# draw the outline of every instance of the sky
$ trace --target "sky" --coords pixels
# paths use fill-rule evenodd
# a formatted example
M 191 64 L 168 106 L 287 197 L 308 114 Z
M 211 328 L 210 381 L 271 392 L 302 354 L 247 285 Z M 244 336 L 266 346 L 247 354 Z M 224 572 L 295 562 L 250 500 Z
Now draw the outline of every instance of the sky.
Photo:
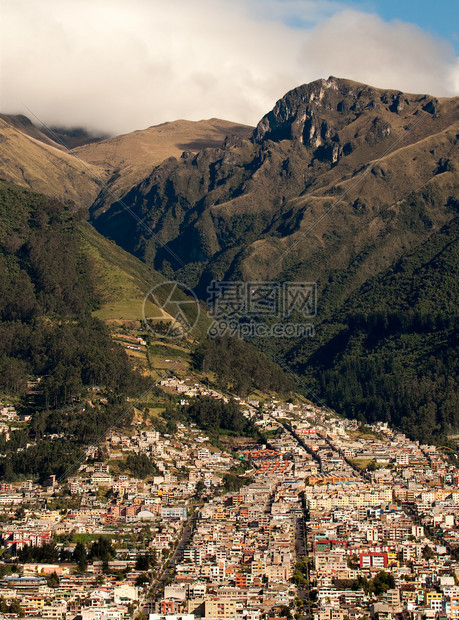
M 255 125 L 287 91 L 301 84 L 332 75 L 364 82 L 377 87 L 444 96 L 459 95 L 459 1 L 453 0 L 172 0 L 0 0 L 0 112 L 22 113 L 49 126 L 81 127 L 114 135 L 181 118 L 192 120 L 215 117 Z

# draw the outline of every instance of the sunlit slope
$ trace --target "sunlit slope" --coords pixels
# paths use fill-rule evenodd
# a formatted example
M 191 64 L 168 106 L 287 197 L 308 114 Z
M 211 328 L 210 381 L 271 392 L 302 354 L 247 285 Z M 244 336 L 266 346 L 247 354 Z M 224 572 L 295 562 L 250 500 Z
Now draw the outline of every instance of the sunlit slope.
M 133 186 L 152 173 L 154 167 L 170 157 L 180 158 L 183 152 L 196 152 L 208 147 L 220 147 L 227 135 L 246 137 L 252 132 L 251 127 L 219 119 L 195 121 L 180 120 L 165 123 L 73 149 L 76 156 L 86 162 L 101 168 L 110 179 L 108 191 L 103 192 L 99 198 L 97 206 L 104 209 L 115 200 L 114 196 L 121 197 Z
M 100 190 L 100 179 L 103 179 L 103 173 L 97 166 L 80 162 L 70 154 L 57 146 L 53 146 L 44 142 L 25 133 L 0 117 L 0 178 L 7 181 L 26 187 L 38 193 L 56 198 L 65 203 L 73 202 L 79 207 L 89 207 L 97 196 Z

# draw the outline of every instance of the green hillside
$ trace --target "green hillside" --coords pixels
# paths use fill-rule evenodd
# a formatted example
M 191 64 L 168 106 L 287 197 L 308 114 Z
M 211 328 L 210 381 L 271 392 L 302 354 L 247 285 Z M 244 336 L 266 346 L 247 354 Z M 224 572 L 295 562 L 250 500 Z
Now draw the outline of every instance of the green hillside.
M 193 302 L 194 298 L 188 298 L 186 291 L 175 288 L 169 302 L 169 296 L 174 286 L 174 279 L 169 285 L 167 278 L 149 267 L 141 261 L 101 235 L 89 223 L 83 222 L 78 225 L 81 248 L 90 266 L 91 280 L 97 301 L 93 315 L 112 327 L 125 326 L 145 330 L 144 317 L 148 318 L 148 323 L 156 335 L 155 326 L 163 323 L 181 328 L 176 319 L 177 308 L 173 301 L 184 302 L 180 307 L 184 309 L 188 319 L 193 328 L 185 337 L 191 342 L 201 339 L 206 333 L 210 323 L 204 307 L 199 307 Z M 158 300 L 159 306 L 155 304 L 153 300 Z M 147 294 L 153 289 L 153 295 Z
M 24 424 L 8 438 L 0 437 L 0 475 L 9 478 L 19 475 L 36 475 L 63 474 L 79 460 L 84 446 L 100 439 L 111 425 L 130 423 L 134 410 L 126 404 L 128 398 L 135 398 L 153 386 L 154 379 L 149 372 L 145 352 L 141 355 L 128 346 L 140 332 L 149 332 L 142 324 L 144 306 L 147 315 L 162 313 L 162 322 L 180 325 L 167 311 L 169 294 L 175 285 L 167 285 L 163 277 L 111 242 L 102 237 L 76 213 L 55 200 L 5 182 L 0 183 L 0 400 L 15 403 L 21 413 L 32 416 L 31 422 Z M 182 337 L 187 347 L 182 353 L 187 358 L 192 342 L 206 331 L 209 321 L 203 312 L 192 334 Z M 161 285 L 157 298 L 163 311 L 150 302 L 143 304 L 146 293 L 156 285 Z M 178 289 L 173 300 L 189 302 L 184 292 Z M 192 298 L 189 313 L 197 312 Z
M 443 99 L 376 88 L 348 80 L 331 77 L 292 89 L 261 119 L 250 139 L 229 141 L 221 149 L 208 149 L 179 159 L 169 158 L 125 195 L 123 202 L 109 204 L 104 211 L 92 211 L 93 224 L 100 232 L 166 275 L 189 284 L 205 301 L 210 280 L 316 282 L 319 308 L 313 322 L 318 335 L 298 342 L 277 338 L 260 339 L 257 343 L 267 353 L 289 365 L 326 400 L 349 415 L 361 415 L 369 419 L 391 419 L 415 436 L 431 437 L 459 427 L 450 399 L 453 367 L 451 322 L 459 297 L 449 281 L 457 275 L 457 263 L 452 258 L 445 236 L 457 215 L 458 98 Z M 439 243 L 438 259 L 423 259 Z M 399 318 L 376 319 L 378 312 L 388 316 L 395 312 Z M 354 319 L 368 313 L 368 325 Z
M 20 394 L 25 391 L 28 375 L 43 377 L 40 391 L 44 403 L 55 406 L 65 405 L 77 397 L 83 386 L 103 382 L 110 386 L 128 387 L 131 375 L 123 352 L 113 347 L 103 324 L 92 316 L 92 310 L 97 304 L 97 296 L 91 280 L 91 271 L 89 263 L 79 244 L 79 238 L 75 229 L 76 217 L 56 201 L 3 182 L 0 185 L 0 251 L 1 284 L 2 290 L 0 310 L 2 345 L 2 387 Z M 69 380 L 66 386 L 54 385 L 54 378 L 69 372 Z
M 93 313 L 97 318 L 106 321 L 142 320 L 142 306 L 144 297 L 151 288 L 164 281 L 164 277 L 148 267 L 140 261 L 100 235 L 88 224 L 84 222 L 79 225 L 79 231 L 81 238 L 81 246 L 91 266 L 91 275 L 95 293 L 97 297 L 97 308 Z M 150 311 L 155 312 L 154 307 Z
M 15 399 L 21 412 L 32 414 L 31 423 L 12 433 L 8 440 L 2 435 L 0 470 L 7 478 L 13 474 L 62 474 L 69 465 L 76 462 L 82 447 L 96 438 L 120 416 L 127 396 L 137 396 L 147 387 L 147 383 L 133 368 L 123 348 L 113 342 L 106 326 L 91 314 L 98 304 L 97 293 L 92 281 L 92 267 L 81 246 L 77 216 L 57 201 L 1 181 L 0 186 L 0 288 L 0 391 L 8 400 Z M 60 442 L 44 438 L 44 432 L 65 433 Z M 89 396 L 95 385 L 96 391 L 93 396 Z M 128 410 L 124 418 L 129 419 Z
M 412 437 L 425 440 L 444 440 L 445 435 L 459 428 L 459 386 L 457 361 L 459 284 L 458 280 L 459 256 L 459 223 L 456 217 L 452 222 L 434 234 L 413 252 L 398 261 L 384 274 L 370 280 L 358 291 L 333 316 L 318 325 L 316 342 L 304 344 L 287 354 L 299 371 L 306 374 L 313 387 L 328 404 L 349 416 L 370 421 L 388 421 L 404 430 Z

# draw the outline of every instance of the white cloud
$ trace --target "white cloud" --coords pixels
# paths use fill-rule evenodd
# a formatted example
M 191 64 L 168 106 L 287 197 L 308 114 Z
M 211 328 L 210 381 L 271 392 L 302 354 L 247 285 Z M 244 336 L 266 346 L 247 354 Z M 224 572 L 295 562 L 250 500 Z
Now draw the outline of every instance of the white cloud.
M 25 104 L 45 123 L 84 126 L 114 133 L 119 133 L 179 118 L 200 119 L 214 116 L 254 124 L 287 90 L 310 80 L 333 75 L 355 79 L 379 86 L 444 95 L 452 94 L 458 90 L 456 60 L 451 49 L 414 26 L 398 22 L 388 23 L 375 16 L 349 10 L 341 11 L 336 2 L 312 0 L 182 0 L 71 0 L 2 0 L 0 106 L 3 112 L 26 112 Z M 289 25 L 294 21 L 303 23 L 303 29 Z
M 387 23 L 377 16 L 351 10 L 344 10 L 317 25 L 308 35 L 302 49 L 302 58 L 322 74 L 330 73 L 342 77 L 346 77 L 383 88 L 392 88 L 417 93 L 427 92 L 437 95 L 451 95 L 456 94 L 452 72 L 456 60 L 451 46 L 434 38 L 414 25 L 395 20 Z

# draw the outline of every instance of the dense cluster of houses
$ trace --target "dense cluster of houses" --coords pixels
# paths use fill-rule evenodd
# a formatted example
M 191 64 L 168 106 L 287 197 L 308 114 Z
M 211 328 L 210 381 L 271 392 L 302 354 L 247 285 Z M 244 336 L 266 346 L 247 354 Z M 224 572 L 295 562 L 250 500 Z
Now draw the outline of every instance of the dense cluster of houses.
M 365 428 L 311 404 L 294 405 L 274 400 L 263 405 L 255 401 L 240 402 L 243 411 L 267 436 L 267 445 L 249 445 L 234 455 L 210 444 L 208 437 L 193 424 L 178 424 L 176 432 L 168 435 L 142 426 L 130 435 L 111 432 L 103 442 L 104 461 L 94 461 L 95 451 L 88 451 L 88 459 L 71 478 L 59 483 L 53 476 L 42 486 L 32 480 L 0 485 L 0 524 L 3 555 L 12 559 L 1 566 L 0 595 L 4 605 L 16 603 L 27 617 L 93 620 L 121 620 L 133 617 L 139 610 L 150 614 L 150 620 L 193 620 L 197 619 L 256 620 L 305 616 L 319 620 L 459 618 L 459 471 L 440 449 L 412 441 L 381 423 Z M 74 557 L 77 540 L 93 541 L 100 535 L 110 538 L 114 552 L 109 562 L 91 561 L 82 571 Z M 67 551 L 66 562 L 19 562 L 22 550 L 51 544 Z M 188 399 L 200 394 L 226 400 L 222 393 L 174 378 L 165 380 L 162 388 Z M 143 479 L 119 467 L 131 454 L 144 455 L 155 465 L 154 473 Z M 242 460 L 245 464 L 247 482 L 237 490 L 222 494 L 222 478 L 229 469 L 235 470 Z M 11 405 L 1 409 L 5 432 L 20 421 Z M 195 520 L 192 536 L 180 549 L 180 540 L 192 514 Z M 137 567 L 140 555 L 155 555 L 152 570 Z M 168 566 L 167 578 L 160 588 L 150 588 Z M 178 558 L 168 565 L 173 552 Z
M 178 614 L 185 613 L 207 618 L 241 618 L 255 620 L 270 613 L 275 607 L 288 606 L 294 602 L 296 589 L 291 580 L 296 560 L 296 527 L 298 517 L 302 512 L 298 494 L 290 488 L 291 481 L 280 471 L 277 476 L 269 474 L 257 477 L 256 481 L 233 493 L 229 493 L 211 500 L 201 509 L 200 516 L 193 538 L 184 549 L 182 561 L 177 565 L 173 585 L 164 591 L 164 597 L 157 601 L 155 612 L 162 614 Z
M 307 546 L 311 561 L 309 575 L 315 598 L 313 611 L 318 620 L 360 618 L 364 615 L 384 619 L 410 616 L 416 619 L 446 617 L 459 617 L 459 587 L 456 573 L 459 567 L 455 551 L 459 523 L 457 519 L 459 498 L 457 470 L 434 446 L 421 445 L 392 430 L 385 424 L 377 424 L 360 433 L 355 422 L 339 419 L 329 413 L 312 409 L 292 423 L 292 427 L 312 456 L 317 466 L 305 480 L 304 493 L 308 509 Z M 380 591 L 372 589 L 379 580 L 383 573 L 386 586 Z

